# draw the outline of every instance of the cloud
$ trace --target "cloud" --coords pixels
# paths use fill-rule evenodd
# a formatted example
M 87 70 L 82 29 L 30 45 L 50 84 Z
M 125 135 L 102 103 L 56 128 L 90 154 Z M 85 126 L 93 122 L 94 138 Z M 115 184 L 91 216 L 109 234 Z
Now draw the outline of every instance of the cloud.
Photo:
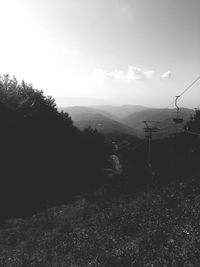
M 143 70 L 139 68 L 133 66 L 129 66 L 128 69 L 128 79 L 133 80 L 142 80 L 149 79 L 154 75 L 154 71 L 152 70 Z
M 105 71 L 101 69 L 96 69 L 94 72 L 94 74 L 103 78 L 104 77 L 114 80 L 119 81 L 117 80 L 125 81 L 129 82 L 130 81 L 144 80 L 152 78 L 153 74 L 154 76 L 154 71 L 152 70 L 144 70 L 137 67 L 132 66 L 128 66 L 127 71 L 119 70 L 108 72 Z
M 166 79 L 170 79 L 172 75 L 173 74 L 169 71 L 165 72 L 161 75 L 161 78 Z

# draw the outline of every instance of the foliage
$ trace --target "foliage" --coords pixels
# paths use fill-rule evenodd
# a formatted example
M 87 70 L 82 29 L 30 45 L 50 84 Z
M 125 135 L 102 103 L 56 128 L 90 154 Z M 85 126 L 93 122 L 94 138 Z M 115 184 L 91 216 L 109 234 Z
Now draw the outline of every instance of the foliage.
M 107 151 L 103 137 L 97 133 L 89 129 L 82 133 L 77 130 L 68 114 L 63 112 L 58 112 L 55 101 L 52 97 L 45 96 L 43 92 L 33 88 L 33 86 L 24 82 L 20 83 L 15 79 L 5 75 L 0 77 L 0 125 L 1 129 L 0 134 L 1 145 L 0 154 L 1 174 L 0 189 L 1 217 L 28 215 L 26 214 L 42 209 L 48 205 L 53 205 L 68 201 L 72 196 L 85 190 L 89 191 L 93 189 L 96 185 L 101 184 L 100 175 L 107 159 Z
M 185 129 L 196 133 L 200 133 L 200 110 L 197 109 L 194 114 L 191 118 L 189 122 L 187 123 L 185 128 L 187 128 Z
M 150 156 L 151 162 L 151 167 L 150 169 L 147 163 L 148 145 L 148 141 L 137 141 L 137 142 L 121 148 L 119 152 L 125 174 L 126 175 L 129 188 L 140 188 L 154 181 L 162 184 L 170 182 L 172 180 L 179 179 L 180 177 L 185 178 L 191 175 L 200 174 L 200 139 L 198 134 L 200 134 L 200 112 L 198 109 L 186 124 L 185 129 L 183 129 L 178 133 L 170 136 L 170 137 L 163 139 L 151 140 L 151 147 Z

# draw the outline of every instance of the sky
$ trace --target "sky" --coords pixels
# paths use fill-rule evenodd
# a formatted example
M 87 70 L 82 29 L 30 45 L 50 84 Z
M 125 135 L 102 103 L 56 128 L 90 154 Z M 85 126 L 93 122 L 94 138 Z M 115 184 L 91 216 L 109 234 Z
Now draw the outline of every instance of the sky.
M 0 32 L 1 36 L 0 47 L 0 74 L 8 73 L 17 77 L 19 81 L 23 79 L 27 82 L 33 84 L 34 88 L 43 90 L 46 95 L 50 95 L 54 97 L 58 106 L 110 104 L 114 105 L 133 104 L 164 108 L 191 83 L 200 75 L 200 0 L 195 0 L 0 0 L 1 11 L 0 22 Z M 198 82 L 185 94 L 179 100 L 180 106 L 194 108 L 200 104 L 200 82 Z

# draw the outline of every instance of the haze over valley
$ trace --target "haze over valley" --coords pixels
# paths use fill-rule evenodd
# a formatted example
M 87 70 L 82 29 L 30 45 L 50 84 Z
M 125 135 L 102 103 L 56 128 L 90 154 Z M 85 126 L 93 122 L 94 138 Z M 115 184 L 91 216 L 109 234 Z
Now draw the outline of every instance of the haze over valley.
M 176 109 L 162 109 L 150 108 L 142 106 L 136 105 L 125 105 L 121 106 L 103 105 L 99 105 L 95 106 L 84 106 L 64 107 L 59 109 L 64 111 L 68 113 L 71 117 L 78 128 L 82 130 L 90 126 L 94 129 L 96 129 L 100 132 L 105 134 L 112 133 L 118 133 L 132 135 L 142 138 L 144 137 L 144 128 L 145 126 L 144 121 L 152 120 L 158 122 L 156 125 L 159 129 L 158 133 L 155 134 L 155 138 L 162 138 L 167 137 L 176 133 L 182 131 L 182 127 L 176 126 L 173 121 L 173 117 L 176 116 Z M 183 116 L 184 124 L 189 120 L 192 114 L 194 114 L 194 110 L 185 108 L 181 109 Z

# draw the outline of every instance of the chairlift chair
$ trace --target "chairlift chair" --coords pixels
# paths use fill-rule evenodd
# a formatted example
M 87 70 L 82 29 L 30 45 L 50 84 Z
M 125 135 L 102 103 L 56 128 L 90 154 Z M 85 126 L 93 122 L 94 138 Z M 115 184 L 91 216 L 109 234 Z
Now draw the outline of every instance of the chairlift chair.
M 175 103 L 176 109 L 177 109 L 175 113 L 174 111 L 173 120 L 175 124 L 179 124 L 183 123 L 183 115 L 181 111 L 180 110 L 180 109 L 177 104 L 177 101 L 180 96 L 176 96 Z
M 178 124 L 183 123 L 183 114 L 179 111 L 175 112 L 174 113 L 173 120 L 175 124 Z

